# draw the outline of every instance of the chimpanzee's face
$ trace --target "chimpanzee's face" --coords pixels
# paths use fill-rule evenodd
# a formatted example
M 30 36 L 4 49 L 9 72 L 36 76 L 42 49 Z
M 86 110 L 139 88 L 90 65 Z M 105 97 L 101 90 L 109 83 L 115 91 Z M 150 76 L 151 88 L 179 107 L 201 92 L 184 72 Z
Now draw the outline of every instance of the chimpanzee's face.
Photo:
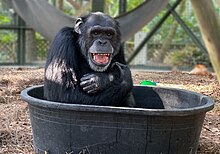
M 107 15 L 100 12 L 96 12 L 88 15 L 84 17 L 80 18 L 76 21 L 75 30 L 76 32 L 80 34 L 79 42 L 80 48 L 81 46 L 81 51 L 84 56 L 92 69 L 95 71 L 103 72 L 107 69 L 113 57 L 118 54 L 120 46 L 120 40 L 121 42 L 120 35 L 119 26 L 118 24 L 114 19 Z

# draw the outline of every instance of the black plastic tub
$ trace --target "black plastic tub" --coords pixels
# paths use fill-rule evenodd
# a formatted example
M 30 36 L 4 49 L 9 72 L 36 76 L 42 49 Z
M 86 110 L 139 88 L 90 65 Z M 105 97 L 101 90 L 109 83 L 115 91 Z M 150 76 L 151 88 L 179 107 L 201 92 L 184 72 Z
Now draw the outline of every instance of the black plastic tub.
M 214 104 L 210 98 L 201 94 L 184 90 L 167 88 L 135 86 L 133 89 L 135 99 L 139 108 L 116 107 L 72 104 L 68 104 L 48 101 L 43 99 L 43 86 L 34 86 L 21 91 L 21 98 L 28 102 L 32 127 L 35 152 L 39 154 L 88 154 L 191 154 L 196 153 L 200 134 L 206 112 L 212 109 Z

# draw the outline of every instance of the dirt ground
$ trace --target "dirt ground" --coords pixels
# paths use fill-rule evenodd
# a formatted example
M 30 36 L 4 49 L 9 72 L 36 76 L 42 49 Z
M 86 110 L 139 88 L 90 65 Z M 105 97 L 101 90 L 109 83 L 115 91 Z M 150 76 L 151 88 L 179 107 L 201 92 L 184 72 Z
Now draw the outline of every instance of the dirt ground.
M 20 97 L 20 93 L 24 88 L 29 87 L 35 85 L 43 84 L 43 72 L 44 72 L 42 68 L 0 68 L 0 154 L 33 154 L 33 148 L 31 128 L 30 121 L 28 113 L 28 107 L 26 102 L 21 101 Z M 181 88 L 201 93 L 209 96 L 215 101 L 215 105 L 214 109 L 206 114 L 206 116 L 201 134 L 199 146 L 198 151 L 199 154 L 220 154 L 220 87 L 217 81 L 216 76 L 211 74 L 202 76 L 198 75 L 193 75 L 186 72 L 150 72 L 133 70 L 132 72 L 134 84 L 137 84 L 141 81 L 146 79 L 156 82 L 158 86 Z

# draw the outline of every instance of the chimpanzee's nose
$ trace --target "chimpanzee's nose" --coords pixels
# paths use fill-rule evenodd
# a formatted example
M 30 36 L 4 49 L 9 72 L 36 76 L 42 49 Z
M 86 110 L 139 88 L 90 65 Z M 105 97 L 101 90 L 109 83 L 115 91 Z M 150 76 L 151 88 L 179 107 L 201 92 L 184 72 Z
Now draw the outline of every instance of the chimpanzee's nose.
M 98 40 L 99 45 L 103 45 L 107 44 L 107 40 Z

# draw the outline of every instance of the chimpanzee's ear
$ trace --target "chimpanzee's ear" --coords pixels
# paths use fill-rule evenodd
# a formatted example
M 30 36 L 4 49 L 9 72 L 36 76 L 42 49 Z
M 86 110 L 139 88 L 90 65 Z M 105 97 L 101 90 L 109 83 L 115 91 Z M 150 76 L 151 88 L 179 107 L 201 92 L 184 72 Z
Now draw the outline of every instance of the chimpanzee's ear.
M 82 33 L 80 29 L 80 25 L 83 23 L 82 18 L 78 18 L 75 23 L 74 30 L 75 28 L 75 32 L 78 32 L 76 33 L 81 34 Z

